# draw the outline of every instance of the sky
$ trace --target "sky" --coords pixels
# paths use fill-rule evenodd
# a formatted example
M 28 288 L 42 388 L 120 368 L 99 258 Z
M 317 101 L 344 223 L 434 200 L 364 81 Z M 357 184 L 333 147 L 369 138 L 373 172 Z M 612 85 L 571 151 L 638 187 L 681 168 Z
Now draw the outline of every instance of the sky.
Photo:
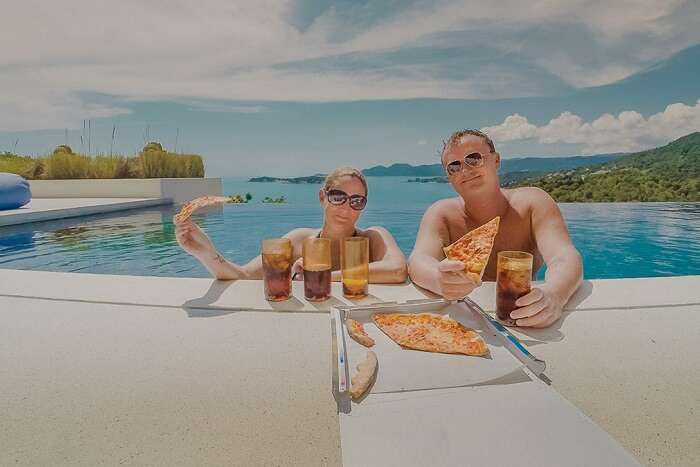
M 635 151 L 661 145 L 700 128 L 700 4 L 697 0 L 541 1 L 322 1 L 213 0 L 198 2 L 171 0 L 134 1 L 73 0 L 44 2 L 26 0 L 5 5 L 0 21 L 0 150 L 41 156 L 63 143 L 80 152 L 134 154 L 149 140 L 160 141 L 166 149 L 197 153 L 204 157 L 208 176 L 305 175 L 327 171 L 341 164 L 363 168 L 400 162 L 416 164 L 436 163 L 441 142 L 459 128 L 482 128 L 494 138 L 502 157 L 547 156 Z

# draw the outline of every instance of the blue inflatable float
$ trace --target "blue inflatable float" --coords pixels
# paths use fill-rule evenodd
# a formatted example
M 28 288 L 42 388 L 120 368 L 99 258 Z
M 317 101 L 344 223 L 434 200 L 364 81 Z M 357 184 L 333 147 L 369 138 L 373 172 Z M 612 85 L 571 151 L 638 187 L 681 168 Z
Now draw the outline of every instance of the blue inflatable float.
M 0 173 L 0 210 L 15 209 L 25 205 L 31 200 L 31 193 L 29 185 L 26 179 L 18 175 L 9 173 Z

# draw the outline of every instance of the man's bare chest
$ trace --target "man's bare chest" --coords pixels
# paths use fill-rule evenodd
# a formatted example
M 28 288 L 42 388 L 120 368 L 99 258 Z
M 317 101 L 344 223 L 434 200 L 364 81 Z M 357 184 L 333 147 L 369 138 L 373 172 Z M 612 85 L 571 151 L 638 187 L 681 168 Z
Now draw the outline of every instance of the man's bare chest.
M 501 219 L 499 231 L 494 241 L 493 251 L 486 268 L 484 276 L 484 280 L 495 280 L 496 260 L 497 252 L 511 250 L 531 252 L 537 257 L 540 255 L 536 249 L 536 244 L 532 237 L 531 222 L 529 216 L 513 213 Z M 443 238 L 443 246 L 447 246 L 455 241 L 470 231 L 480 226 L 461 215 L 447 219 L 446 226 L 447 234 L 447 238 Z

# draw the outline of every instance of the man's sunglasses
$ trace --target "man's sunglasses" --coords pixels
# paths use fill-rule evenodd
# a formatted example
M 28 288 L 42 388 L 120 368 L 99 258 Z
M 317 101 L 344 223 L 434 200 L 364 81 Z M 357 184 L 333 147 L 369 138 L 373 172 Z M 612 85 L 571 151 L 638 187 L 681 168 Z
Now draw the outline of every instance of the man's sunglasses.
M 349 200 L 349 206 L 353 209 L 358 211 L 363 210 L 367 203 L 367 199 L 365 196 L 357 194 L 349 195 L 343 191 L 338 189 L 330 189 L 326 191 L 326 195 L 329 202 L 334 205 L 341 205 Z
M 478 152 L 475 152 L 464 155 L 464 166 L 471 168 L 478 168 L 483 166 L 485 157 L 484 155 Z M 449 163 L 446 167 L 446 171 L 449 176 L 453 175 L 463 170 L 463 164 L 461 160 L 456 160 Z

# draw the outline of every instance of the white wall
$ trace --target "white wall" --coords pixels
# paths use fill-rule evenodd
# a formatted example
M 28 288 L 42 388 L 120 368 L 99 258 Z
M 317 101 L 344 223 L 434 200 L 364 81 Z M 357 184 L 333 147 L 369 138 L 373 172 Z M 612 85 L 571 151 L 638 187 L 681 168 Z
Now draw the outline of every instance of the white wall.
M 29 180 L 33 198 L 171 198 L 175 204 L 181 203 L 200 196 L 222 194 L 222 183 L 220 178 L 167 178 L 163 179 L 92 179 L 70 180 Z
M 205 178 L 201 179 L 161 179 L 161 197 L 166 198 L 171 198 L 175 204 L 182 203 L 201 196 L 218 196 L 222 195 L 222 182 L 221 178 Z

